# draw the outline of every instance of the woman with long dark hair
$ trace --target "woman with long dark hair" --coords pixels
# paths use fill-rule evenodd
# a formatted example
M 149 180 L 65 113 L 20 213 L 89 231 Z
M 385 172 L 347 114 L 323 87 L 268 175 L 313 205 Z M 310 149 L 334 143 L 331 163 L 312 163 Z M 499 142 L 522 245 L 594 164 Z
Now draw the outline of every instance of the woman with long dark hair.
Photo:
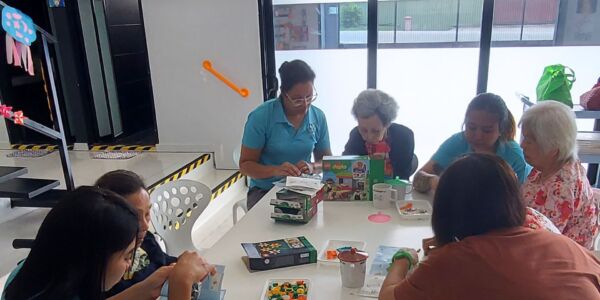
M 153 233 L 147 231 L 151 226 L 150 216 L 151 202 L 150 197 L 143 180 L 139 175 L 131 171 L 125 170 L 115 170 L 102 175 L 96 182 L 95 186 L 112 191 L 123 197 L 136 209 L 138 217 L 139 231 L 137 239 L 137 247 L 133 259 L 131 268 L 126 272 L 121 281 L 107 292 L 107 296 L 112 296 L 117 294 L 146 279 L 162 266 L 167 266 L 177 261 L 177 257 L 169 256 L 161 249 Z
M 441 177 L 435 194 L 432 221 L 435 249 L 430 250 L 426 260 L 417 265 L 418 257 L 414 250 L 402 250 L 395 254 L 379 295 L 379 300 L 441 299 L 600 299 L 600 261 L 590 252 L 567 237 L 544 230 L 536 230 L 522 226 L 526 216 L 526 205 L 521 197 L 518 181 L 509 165 L 501 158 L 494 155 L 476 153 L 459 159 L 447 168 Z M 407 276 L 409 270 L 414 269 L 412 274 Z
M 81 187 L 70 193 L 49 212 L 41 225 L 30 253 L 9 276 L 3 296 L 3 300 L 70 299 L 100 300 L 105 299 L 105 292 L 113 287 L 130 267 L 138 235 L 138 215 L 134 208 L 122 197 L 112 192 L 94 187 Z M 214 267 L 203 262 L 197 254 L 185 252 L 179 259 L 177 265 L 161 267 L 145 280 L 110 299 L 156 299 L 160 294 L 160 290 L 168 276 L 171 286 L 178 287 L 169 293 L 169 299 L 189 299 L 193 283 L 199 281 L 210 272 L 214 272 Z
M 112 192 L 90 187 L 81 187 L 71 193 L 49 212 L 41 225 L 30 253 L 12 274 L 16 274 L 8 284 L 4 295 L 7 300 L 20 299 L 87 299 L 94 300 L 103 299 L 103 293 L 119 281 L 122 275 L 130 265 L 138 230 L 137 213 L 123 198 Z
M 520 183 L 524 182 L 531 168 L 527 165 L 521 148 L 515 140 L 516 124 L 513 116 L 500 96 L 490 93 L 482 93 L 473 98 L 466 109 L 462 131 L 453 135 L 445 141 L 431 158 L 414 177 L 414 187 L 417 191 L 426 192 L 431 189 L 435 190 L 441 173 L 455 160 L 469 153 L 485 153 L 498 155 L 508 163 L 518 178 Z

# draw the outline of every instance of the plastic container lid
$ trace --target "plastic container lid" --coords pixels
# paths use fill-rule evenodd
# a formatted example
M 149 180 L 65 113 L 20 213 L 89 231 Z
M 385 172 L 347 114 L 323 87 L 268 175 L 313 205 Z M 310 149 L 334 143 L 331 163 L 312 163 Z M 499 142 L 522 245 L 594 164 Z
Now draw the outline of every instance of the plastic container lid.
M 368 253 L 364 252 L 360 252 L 355 248 L 353 248 L 348 251 L 339 252 L 338 257 L 340 261 L 353 263 L 360 262 L 367 260 L 368 256 L 369 256 Z
M 398 176 L 394 178 L 396 179 L 391 179 L 385 180 L 385 183 L 389 184 L 393 186 L 402 185 L 408 185 L 409 183 L 409 181 L 401 179 Z

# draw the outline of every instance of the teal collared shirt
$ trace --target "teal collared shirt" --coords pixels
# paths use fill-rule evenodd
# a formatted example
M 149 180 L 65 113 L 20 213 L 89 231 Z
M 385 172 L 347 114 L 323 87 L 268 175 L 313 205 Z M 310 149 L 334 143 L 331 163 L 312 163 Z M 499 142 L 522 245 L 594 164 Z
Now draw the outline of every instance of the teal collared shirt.
M 463 132 L 460 132 L 447 139 L 439 148 L 431 159 L 438 164 L 443 169 L 445 169 L 458 158 L 468 153 L 472 153 L 473 151 L 464 136 Z M 522 149 L 515 141 L 508 141 L 504 142 L 499 142 L 495 154 L 504 159 L 511 167 L 517 176 L 521 184 L 523 183 L 529 174 L 531 167 L 526 163 Z
M 6 289 L 14 279 L 18 273 L 21 269 L 25 261 L 26 260 L 22 260 L 22 261 L 18 263 L 17 267 L 10 273 L 4 286 L 2 294 L 0 298 L 0 300 L 5 300 L 5 291 Z M 41 295 L 41 292 L 31 298 L 32 299 L 37 298 L 40 293 Z M 71 300 L 79 300 L 79 297 L 75 297 Z
M 330 150 L 330 144 L 327 124 L 325 114 L 319 109 L 311 104 L 301 126 L 297 129 L 287 120 L 282 103 L 278 97 L 265 102 L 259 106 L 249 114 L 245 127 L 242 142 L 243 146 L 253 149 L 261 149 L 261 154 L 259 160 L 260 164 L 269 166 L 280 165 L 285 162 L 295 164 L 302 160 L 310 162 L 312 153 L 316 150 L 325 151 Z M 252 179 L 249 187 L 256 187 L 267 190 L 272 188 L 274 182 L 280 179 L 278 176 L 264 179 Z

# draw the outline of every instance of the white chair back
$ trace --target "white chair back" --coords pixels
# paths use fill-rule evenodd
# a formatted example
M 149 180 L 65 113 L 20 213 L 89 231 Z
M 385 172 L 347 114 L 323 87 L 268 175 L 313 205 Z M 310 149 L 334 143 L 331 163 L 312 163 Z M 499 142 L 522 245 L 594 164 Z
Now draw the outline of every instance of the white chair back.
M 176 256 L 180 255 L 184 250 L 197 250 L 192 241 L 191 232 L 194 224 L 197 219 L 210 203 L 212 191 L 205 185 L 196 181 L 181 179 L 161 185 L 152 192 L 151 197 L 152 204 L 151 213 L 151 221 L 158 235 L 165 241 L 166 247 L 166 251 L 169 255 Z

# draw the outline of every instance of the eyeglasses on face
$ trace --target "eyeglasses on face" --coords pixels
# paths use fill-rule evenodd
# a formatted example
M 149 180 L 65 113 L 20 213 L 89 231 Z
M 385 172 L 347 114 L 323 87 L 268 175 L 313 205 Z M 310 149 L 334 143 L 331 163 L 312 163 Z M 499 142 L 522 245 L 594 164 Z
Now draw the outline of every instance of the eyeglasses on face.
M 292 98 L 286 93 L 285 95 L 288 100 L 294 105 L 296 106 L 300 106 L 306 103 L 307 104 L 309 104 L 315 101 L 316 100 L 318 95 L 316 91 L 315 92 L 314 90 L 313 95 L 305 97 L 296 98 Z

